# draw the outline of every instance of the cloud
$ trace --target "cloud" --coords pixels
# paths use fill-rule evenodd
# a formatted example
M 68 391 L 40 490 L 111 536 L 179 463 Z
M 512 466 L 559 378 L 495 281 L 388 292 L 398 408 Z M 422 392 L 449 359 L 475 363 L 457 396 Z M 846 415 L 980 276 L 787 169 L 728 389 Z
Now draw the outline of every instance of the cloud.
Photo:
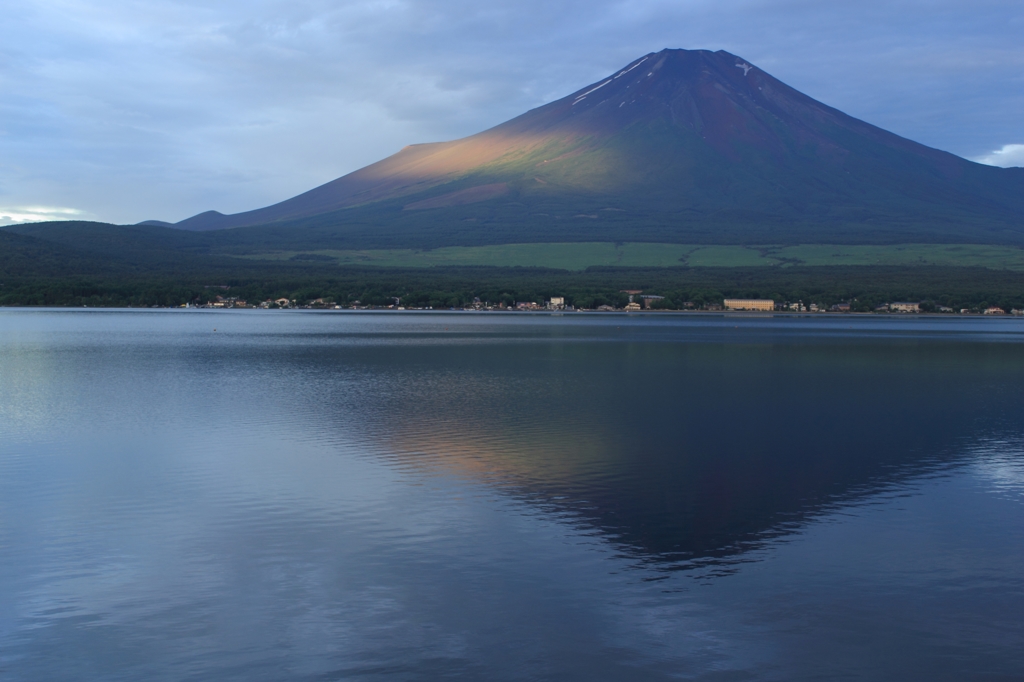
M 65 220 L 87 220 L 91 218 L 86 212 L 77 209 L 58 207 L 30 206 L 32 207 L 16 207 L 10 208 L 0 207 L 0 226 L 35 222 Z
M 1024 133 L 1018 112 L 1024 109 L 1024 5 L 1017 0 L 862 0 L 856 3 L 807 0 L 453 0 L 146 0 L 14 0 L 6 4 L 0 57 L 0 205 L 73 205 L 108 221 L 133 222 L 151 218 L 177 220 L 210 208 L 232 213 L 279 201 L 395 152 L 406 145 L 469 135 L 591 83 L 640 55 L 667 47 L 728 49 L 814 97 L 901 135 L 966 156 L 976 156 Z
M 1007 144 L 1001 148 L 990 153 L 973 159 L 975 161 L 983 164 L 1004 167 L 1024 167 L 1024 144 Z

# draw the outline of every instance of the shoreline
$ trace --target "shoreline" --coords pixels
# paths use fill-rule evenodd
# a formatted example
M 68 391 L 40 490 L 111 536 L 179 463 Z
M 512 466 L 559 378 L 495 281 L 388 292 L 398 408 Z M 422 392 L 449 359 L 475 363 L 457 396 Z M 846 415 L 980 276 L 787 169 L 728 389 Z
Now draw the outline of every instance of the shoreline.
M 686 310 L 651 310 L 629 311 L 625 310 L 601 311 L 588 309 L 584 310 L 518 310 L 496 309 L 402 309 L 365 307 L 325 308 L 301 307 L 278 308 L 240 307 L 204 307 L 159 306 L 145 307 L 119 306 L 0 306 L 0 311 L 73 311 L 166 312 L 170 311 L 193 312 L 314 312 L 324 314 L 333 313 L 428 314 L 479 313 L 544 316 L 589 315 L 661 316 L 670 315 L 738 317 L 742 318 L 803 317 L 815 318 L 822 317 L 881 317 L 905 319 L 922 318 L 941 318 L 1024 319 L 1024 315 L 1010 313 L 994 314 L 990 313 L 887 312 L 790 311 Z

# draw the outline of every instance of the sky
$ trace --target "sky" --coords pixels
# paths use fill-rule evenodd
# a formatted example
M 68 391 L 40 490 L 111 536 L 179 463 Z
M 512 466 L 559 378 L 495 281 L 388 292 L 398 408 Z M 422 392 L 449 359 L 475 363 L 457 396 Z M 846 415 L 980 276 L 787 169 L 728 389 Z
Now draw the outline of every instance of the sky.
M 130 224 L 151 218 L 174 222 L 209 209 L 232 213 L 273 204 L 387 156 L 408 144 L 453 139 L 475 133 L 592 83 L 641 55 L 665 48 L 728 50 L 820 101 L 918 142 L 994 166 L 1024 165 L 1024 3 L 1018 0 L 90 0 L 6 0 L 0 46 L 0 223 L 74 218 Z

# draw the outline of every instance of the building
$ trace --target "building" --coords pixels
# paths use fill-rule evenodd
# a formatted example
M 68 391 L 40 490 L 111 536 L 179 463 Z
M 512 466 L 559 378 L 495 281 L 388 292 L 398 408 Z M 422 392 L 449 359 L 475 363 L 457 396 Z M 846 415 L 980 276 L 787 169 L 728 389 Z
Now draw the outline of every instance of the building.
M 994 306 L 986 308 L 983 312 L 983 314 L 988 315 L 1002 315 L 1006 312 L 1000 307 Z
M 565 301 L 564 297 L 552 297 L 547 304 L 547 308 L 556 310 L 565 308 Z
M 651 308 L 656 301 L 663 300 L 664 298 L 663 296 L 653 295 L 644 295 L 640 297 L 642 304 L 644 308 Z
M 775 305 L 774 300 L 770 299 L 725 299 L 724 305 L 727 310 L 747 310 L 770 311 L 774 311 Z
M 627 311 L 639 311 L 642 309 L 640 304 L 632 301 L 626 305 L 624 309 Z
M 850 312 L 851 308 L 851 303 L 838 303 L 831 306 L 831 310 L 837 312 Z
M 913 313 L 920 312 L 920 303 L 916 302 L 894 302 L 889 305 L 890 311 L 905 313 Z

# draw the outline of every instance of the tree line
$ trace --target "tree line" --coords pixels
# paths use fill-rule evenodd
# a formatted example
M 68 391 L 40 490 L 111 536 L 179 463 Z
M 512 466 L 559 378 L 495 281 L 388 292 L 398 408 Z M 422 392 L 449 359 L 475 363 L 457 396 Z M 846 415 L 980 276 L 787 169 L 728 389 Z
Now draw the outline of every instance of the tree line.
M 392 305 L 398 298 L 405 307 L 459 308 L 478 300 L 498 305 L 545 301 L 554 296 L 563 296 L 568 304 L 578 308 L 623 307 L 629 298 L 623 290 L 641 290 L 646 294 L 661 296 L 651 307 L 666 309 L 708 306 L 729 298 L 769 298 L 779 302 L 802 302 L 826 307 L 848 301 L 854 310 L 873 310 L 876 306 L 893 301 L 912 301 L 955 309 L 988 307 L 1024 308 L 1024 273 L 976 268 L 928 266 L 908 267 L 885 266 L 701 268 L 625 268 L 593 267 L 579 272 L 534 268 L 465 267 L 429 268 L 345 268 L 312 266 L 301 270 L 250 270 L 227 276 L 222 271 L 190 272 L 175 276 L 130 275 L 22 277 L 0 276 L 0 306 L 80 306 L 143 307 L 209 303 L 219 296 L 242 299 L 251 304 L 269 299 L 288 298 L 300 304 L 316 299 L 329 299 L 339 304 Z

